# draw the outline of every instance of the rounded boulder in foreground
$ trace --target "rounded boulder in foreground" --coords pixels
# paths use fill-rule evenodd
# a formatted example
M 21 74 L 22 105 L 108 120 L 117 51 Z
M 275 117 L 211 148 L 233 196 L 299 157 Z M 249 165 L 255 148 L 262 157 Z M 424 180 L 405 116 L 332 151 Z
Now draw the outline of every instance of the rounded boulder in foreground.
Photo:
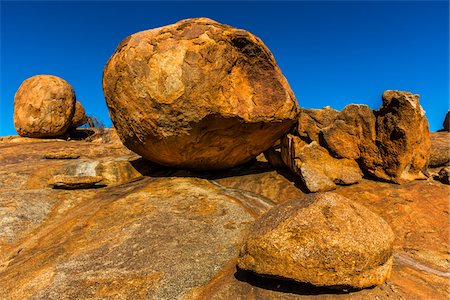
M 342 196 L 332 193 L 323 193 L 304 196 L 281 204 L 272 209 L 257 220 L 240 254 L 238 262 L 239 267 L 259 274 L 275 276 L 315 285 L 337 288 L 362 288 L 382 284 L 389 277 L 393 262 L 393 249 L 394 235 L 390 227 L 383 219 L 362 206 Z
M 70 84 L 63 79 L 56 76 L 48 75 L 37 75 L 25 80 L 21 85 L 15 95 L 14 102 L 14 124 L 17 131 L 20 136 L 31 137 L 55 137 L 63 135 L 71 124 L 75 109 L 75 104 L 76 100 L 75 93 Z
M 298 105 L 290 88 L 270 52 L 261 40 L 248 32 L 204 18 L 184 20 L 172 25 L 136 33 L 126 38 L 118 47 L 106 65 L 103 76 L 103 88 L 112 121 L 124 144 L 130 149 L 148 159 L 164 165 L 196 169 L 222 169 L 232 167 L 250 160 L 267 149 L 295 123 Z

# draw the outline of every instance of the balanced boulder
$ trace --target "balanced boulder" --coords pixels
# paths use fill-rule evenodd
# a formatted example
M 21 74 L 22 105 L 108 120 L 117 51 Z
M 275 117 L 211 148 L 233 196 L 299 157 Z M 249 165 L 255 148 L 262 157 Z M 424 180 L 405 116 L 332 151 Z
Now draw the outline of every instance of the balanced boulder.
M 318 286 L 325 286 L 337 288 L 344 288 L 348 287 L 361 288 L 382 284 L 389 277 L 393 262 L 393 251 L 394 235 L 389 225 L 382 219 L 364 207 L 342 196 L 332 193 L 312 194 L 280 204 L 269 211 L 256 221 L 241 251 L 238 263 L 239 268 L 251 271 L 259 274 L 280 277 Z
M 123 40 L 105 66 L 103 77 L 103 88 L 112 121 L 122 141 L 127 147 L 145 158 L 164 165 L 196 169 L 223 169 L 247 162 L 273 145 L 296 121 L 298 105 L 292 91 L 269 50 L 260 39 L 248 32 L 204 18 L 184 20 L 172 25 L 136 33 Z
M 74 129 L 79 127 L 87 123 L 88 121 L 85 111 L 82 105 L 79 101 L 76 101 L 75 110 L 70 127 Z
M 27 79 L 22 83 L 15 95 L 14 102 L 14 125 L 19 135 L 27 137 L 55 137 L 63 135 L 67 130 L 71 123 L 74 113 L 76 100 L 74 91 L 68 82 L 58 77 L 50 75 L 38 75 Z

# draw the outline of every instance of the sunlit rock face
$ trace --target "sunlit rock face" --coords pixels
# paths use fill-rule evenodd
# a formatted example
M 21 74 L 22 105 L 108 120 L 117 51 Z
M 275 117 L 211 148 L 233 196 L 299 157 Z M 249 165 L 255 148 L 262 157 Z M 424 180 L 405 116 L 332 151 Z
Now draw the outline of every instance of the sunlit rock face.
M 14 125 L 19 135 L 26 137 L 55 137 L 63 135 L 67 130 L 71 123 L 75 110 L 75 92 L 69 83 L 63 79 L 52 75 L 37 75 L 25 80 L 21 85 L 15 95 L 14 102 Z
M 275 276 L 316 285 L 338 288 L 347 287 L 361 288 L 382 284 L 390 276 L 393 260 L 393 251 L 394 235 L 388 224 L 382 219 L 366 208 L 340 195 L 332 193 L 324 193 L 305 196 L 284 203 L 272 209 L 256 221 L 242 249 L 238 263 L 239 267 L 259 274 Z
M 82 105 L 79 101 L 76 101 L 75 110 L 70 127 L 70 128 L 74 129 L 83 125 L 87 123 L 88 119 L 83 106 Z
M 416 179 L 424 179 L 430 156 L 430 150 L 431 146 L 428 121 L 425 116 L 425 113 L 419 102 L 419 95 L 410 93 L 393 90 L 389 90 L 384 92 L 382 96 L 383 104 L 375 113 L 376 117 L 376 130 L 377 134 L 376 143 L 378 148 L 380 160 L 372 165 L 366 165 L 367 171 L 377 177 L 387 180 L 399 183 Z
M 195 169 L 222 169 L 232 167 L 248 161 L 267 149 L 296 122 L 298 105 L 292 91 L 270 52 L 260 39 L 248 32 L 204 18 L 184 20 L 172 25 L 136 33 L 123 40 L 105 66 L 103 77 L 103 89 L 112 120 L 124 144 L 130 149 L 150 160 L 164 165 Z

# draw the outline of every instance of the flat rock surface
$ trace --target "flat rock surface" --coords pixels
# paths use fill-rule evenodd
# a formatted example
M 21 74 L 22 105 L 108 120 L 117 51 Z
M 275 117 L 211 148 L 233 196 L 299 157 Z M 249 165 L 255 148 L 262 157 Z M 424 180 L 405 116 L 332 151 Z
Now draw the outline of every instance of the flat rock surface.
M 104 298 L 155 299 L 301 299 L 311 298 L 330 299 L 447 299 L 449 291 L 448 255 L 449 217 L 448 198 L 450 187 L 437 181 L 415 181 L 402 185 L 363 180 L 355 185 L 336 188 L 335 192 L 363 205 L 383 218 L 392 228 L 396 237 L 394 244 L 394 265 L 391 279 L 376 288 L 344 293 L 289 282 L 263 278 L 236 269 L 236 264 L 243 237 L 255 219 L 279 202 L 283 202 L 303 193 L 300 184 L 279 170 L 270 169 L 267 164 L 252 164 L 219 173 L 195 173 L 163 168 L 147 163 L 118 143 L 71 141 L 47 141 L 36 139 L 8 138 L 0 140 L 0 275 L 0 294 L 7 299 L 99 299 Z M 112 174 L 123 167 L 90 168 L 91 163 L 119 165 L 125 163 L 123 168 L 141 173 L 141 178 L 122 176 L 121 181 L 101 189 L 79 190 L 55 190 L 48 187 L 46 181 L 81 161 L 85 172 L 95 171 Z M 78 160 L 44 159 L 44 153 L 64 151 L 80 155 Z

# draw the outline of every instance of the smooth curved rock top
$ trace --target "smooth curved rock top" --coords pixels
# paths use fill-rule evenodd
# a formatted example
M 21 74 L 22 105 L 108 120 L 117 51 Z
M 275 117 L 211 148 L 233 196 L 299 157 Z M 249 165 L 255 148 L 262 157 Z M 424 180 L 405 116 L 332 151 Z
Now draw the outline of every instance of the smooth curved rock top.
M 357 204 L 342 196 L 332 193 L 322 193 L 309 195 L 283 203 L 273 208 L 257 220 L 246 242 L 241 251 L 238 266 L 243 269 L 248 270 L 261 274 L 281 277 L 320 286 L 364 288 L 384 283 L 389 276 L 392 267 L 394 235 L 389 225 L 382 219 L 361 205 Z
M 19 135 L 27 137 L 54 137 L 63 135 L 67 130 L 71 123 L 75 108 L 76 97 L 73 89 L 68 82 L 63 79 L 56 76 L 48 75 L 37 75 L 25 80 L 21 85 L 15 95 L 14 102 L 14 125 Z
M 136 33 L 123 40 L 105 66 L 103 77 L 103 89 L 112 120 L 125 146 L 148 159 L 164 165 L 197 169 L 222 169 L 234 166 L 250 160 L 267 149 L 295 123 L 298 107 L 295 97 L 269 50 L 260 39 L 248 32 L 204 18 L 184 20 L 172 25 Z

